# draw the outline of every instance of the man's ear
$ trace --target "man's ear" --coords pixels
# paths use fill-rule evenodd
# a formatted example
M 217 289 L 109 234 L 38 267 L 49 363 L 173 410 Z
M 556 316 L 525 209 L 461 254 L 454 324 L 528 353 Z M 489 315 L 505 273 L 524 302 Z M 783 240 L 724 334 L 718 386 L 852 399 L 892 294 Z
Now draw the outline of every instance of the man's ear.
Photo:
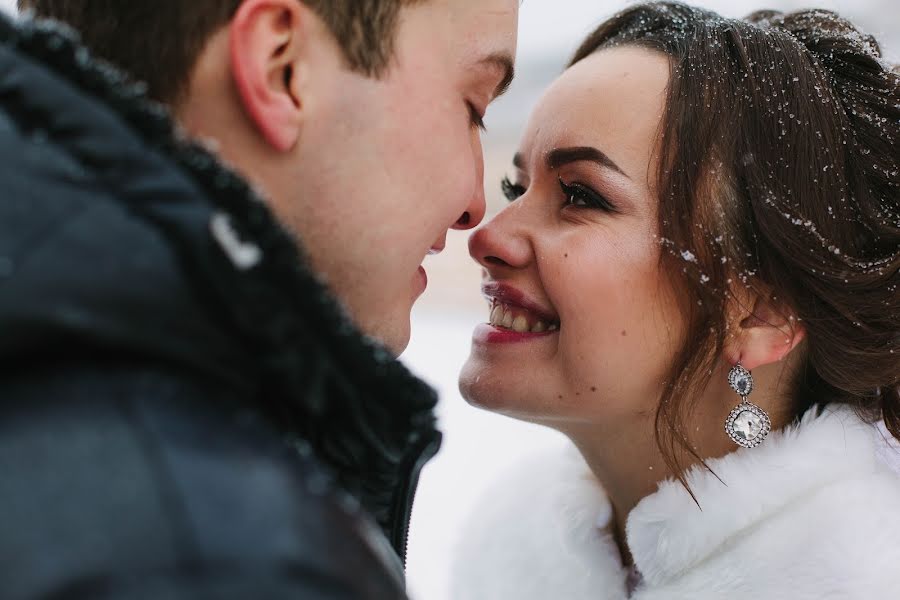
M 732 363 L 740 362 L 748 370 L 783 360 L 805 339 L 805 327 L 796 317 L 793 310 L 771 294 L 762 294 L 741 299 L 731 297 L 731 334 L 726 341 L 725 353 Z
M 297 144 L 302 125 L 303 105 L 301 94 L 303 73 L 300 66 L 304 48 L 302 20 L 305 16 L 299 2 L 292 0 L 244 0 L 231 22 L 229 45 L 232 74 L 245 111 L 268 143 L 279 152 L 287 152 Z

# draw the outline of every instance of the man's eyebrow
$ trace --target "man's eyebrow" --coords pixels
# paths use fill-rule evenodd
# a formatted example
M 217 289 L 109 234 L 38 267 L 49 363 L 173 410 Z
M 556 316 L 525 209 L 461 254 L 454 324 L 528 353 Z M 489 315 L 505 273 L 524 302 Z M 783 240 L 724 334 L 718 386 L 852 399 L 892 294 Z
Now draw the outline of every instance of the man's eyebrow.
M 503 73 L 503 77 L 494 92 L 493 98 L 495 99 L 503 94 L 507 91 L 513 80 L 515 75 L 514 60 L 512 56 L 505 52 L 495 52 L 481 59 L 478 63 L 497 69 Z
M 622 169 L 603 152 L 597 148 L 589 147 L 573 147 L 569 148 L 560 148 L 552 150 L 547 157 L 547 166 L 550 171 L 555 170 L 564 165 L 575 162 L 582 161 L 587 161 L 596 163 L 601 166 L 613 170 L 630 179 L 630 178 Z

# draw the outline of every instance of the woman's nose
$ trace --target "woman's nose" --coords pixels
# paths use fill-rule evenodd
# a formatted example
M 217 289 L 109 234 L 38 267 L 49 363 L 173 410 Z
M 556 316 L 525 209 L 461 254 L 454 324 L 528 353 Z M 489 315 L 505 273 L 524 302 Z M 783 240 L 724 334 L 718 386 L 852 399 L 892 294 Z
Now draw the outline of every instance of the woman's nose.
M 472 234 L 469 240 L 469 252 L 473 259 L 493 274 L 500 269 L 520 269 L 526 267 L 530 262 L 533 253 L 531 243 L 519 214 L 521 211 L 516 203 L 507 207 L 495 217 Z

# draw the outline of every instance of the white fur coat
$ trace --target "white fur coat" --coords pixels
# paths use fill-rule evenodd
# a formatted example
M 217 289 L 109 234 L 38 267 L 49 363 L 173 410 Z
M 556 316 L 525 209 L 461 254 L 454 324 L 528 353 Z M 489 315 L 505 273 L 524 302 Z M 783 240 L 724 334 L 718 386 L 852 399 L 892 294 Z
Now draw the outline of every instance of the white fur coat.
M 703 470 L 692 470 L 688 479 L 702 507 L 702 512 L 678 482 L 664 481 L 656 492 L 642 500 L 627 518 L 627 541 L 644 580 L 632 596 L 632 600 L 668 600 L 747 599 L 772 600 L 900 599 L 900 478 L 883 460 L 890 455 L 882 431 L 859 420 L 848 408 L 835 408 L 818 415 L 810 411 L 796 426 L 771 434 L 762 447 L 740 450 L 708 463 L 725 483 Z M 604 493 L 573 448 L 559 454 L 532 460 L 497 484 L 481 499 L 478 511 L 462 532 L 453 575 L 455 600 L 624 600 L 626 574 L 608 528 L 612 511 Z

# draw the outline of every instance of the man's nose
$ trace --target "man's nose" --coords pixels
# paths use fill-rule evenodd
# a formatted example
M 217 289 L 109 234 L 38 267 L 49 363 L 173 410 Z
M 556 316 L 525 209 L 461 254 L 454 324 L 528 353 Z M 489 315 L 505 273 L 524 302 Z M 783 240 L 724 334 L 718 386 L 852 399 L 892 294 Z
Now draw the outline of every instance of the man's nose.
M 461 230 L 467 230 L 472 229 L 479 225 L 484 218 L 486 211 L 486 202 L 483 184 L 480 184 L 466 210 L 457 221 L 452 229 Z
M 454 225 L 452 229 L 461 230 L 468 230 L 476 227 L 483 221 L 486 211 L 486 201 L 484 187 L 484 165 L 483 148 L 481 142 L 480 135 L 476 132 L 476 137 L 474 141 L 473 156 L 475 162 L 476 178 L 473 194 L 466 209 Z

